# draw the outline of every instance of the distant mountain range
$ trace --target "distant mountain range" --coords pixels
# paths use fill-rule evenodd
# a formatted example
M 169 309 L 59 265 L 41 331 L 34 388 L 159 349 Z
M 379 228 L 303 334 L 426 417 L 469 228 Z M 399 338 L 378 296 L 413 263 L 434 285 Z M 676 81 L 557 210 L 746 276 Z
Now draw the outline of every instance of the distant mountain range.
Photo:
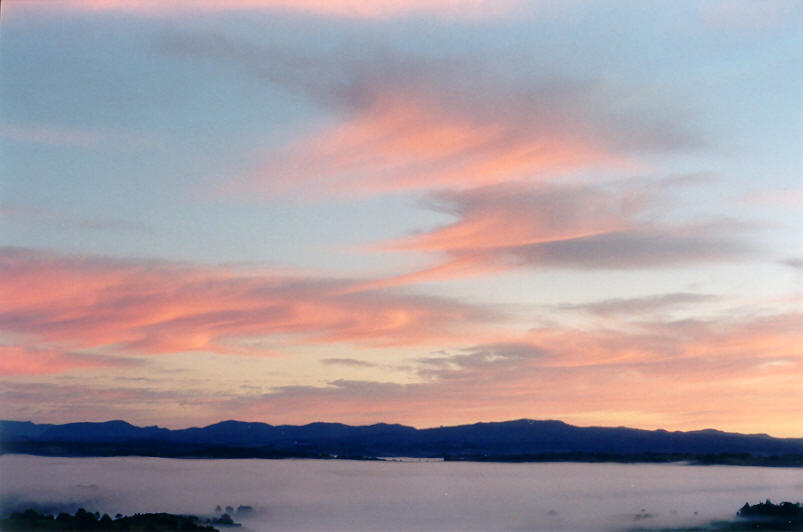
M 352 426 L 336 423 L 316 423 L 300 426 L 284 425 L 276 426 L 255 422 L 225 421 L 205 427 L 171 430 L 155 426 L 138 427 L 123 421 L 118 420 L 99 423 L 84 422 L 55 425 L 15 421 L 0 421 L 0 453 L 18 453 L 57 456 L 111 456 L 130 455 L 187 458 L 285 458 L 289 457 L 373 459 L 379 457 L 443 458 L 449 460 L 506 461 L 594 461 L 659 462 L 685 460 L 697 463 L 719 463 L 753 465 L 803 466 L 803 439 L 774 438 L 764 434 L 747 435 L 710 429 L 690 432 L 597 427 L 577 427 L 558 421 L 520 420 L 423 429 L 394 424 Z

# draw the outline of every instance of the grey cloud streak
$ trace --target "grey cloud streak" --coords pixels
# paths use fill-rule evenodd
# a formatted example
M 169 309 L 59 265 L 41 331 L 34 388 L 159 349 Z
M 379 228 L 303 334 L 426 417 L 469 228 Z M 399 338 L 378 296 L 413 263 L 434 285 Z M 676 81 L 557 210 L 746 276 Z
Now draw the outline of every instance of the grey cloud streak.
M 718 301 L 722 298 L 716 295 L 680 292 L 632 298 L 613 298 L 582 304 L 569 304 L 555 305 L 550 307 L 559 310 L 581 311 L 603 316 L 633 316 L 653 313 L 692 305 L 709 303 Z
M 540 185 L 525 183 L 510 183 L 459 191 L 451 190 L 431 193 L 423 204 L 426 208 L 455 217 L 455 222 L 380 245 L 380 250 L 437 252 L 444 256 L 442 266 L 407 276 L 411 280 L 421 280 L 454 266 L 465 266 L 480 273 L 496 269 L 525 268 L 557 268 L 581 270 L 605 270 L 656 269 L 703 263 L 738 260 L 756 255 L 760 248 L 753 235 L 761 226 L 742 221 L 720 220 L 680 223 L 671 221 L 664 213 L 672 198 L 672 189 L 690 184 L 676 179 L 652 181 L 641 179 L 602 184 Z
M 534 266 L 567 267 L 578 269 L 627 269 L 672 267 L 685 264 L 727 260 L 748 256 L 752 250 L 752 246 L 721 234 L 697 234 L 696 227 L 689 227 L 687 235 L 675 235 L 672 231 L 659 228 L 651 230 L 636 229 L 568 240 L 502 248 L 497 251 L 502 255 L 511 257 L 520 265 Z
M 485 344 L 473 346 L 461 349 L 455 354 L 446 353 L 438 356 L 423 357 L 415 360 L 425 367 L 432 366 L 439 368 L 466 368 L 504 364 L 536 359 L 545 355 L 546 351 L 540 347 L 527 343 L 506 342 L 506 343 Z
M 349 358 L 327 358 L 320 361 L 325 365 L 337 365 L 351 367 L 362 367 L 366 368 L 371 367 L 377 367 L 377 364 L 361 360 Z
M 790 258 L 783 261 L 782 264 L 789 267 L 797 270 L 803 272 L 803 258 Z

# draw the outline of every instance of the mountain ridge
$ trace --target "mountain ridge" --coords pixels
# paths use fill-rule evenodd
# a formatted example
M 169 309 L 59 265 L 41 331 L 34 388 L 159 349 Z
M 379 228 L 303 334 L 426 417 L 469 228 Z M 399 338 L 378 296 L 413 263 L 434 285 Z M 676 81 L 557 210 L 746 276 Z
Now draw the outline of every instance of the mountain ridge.
M 712 429 L 685 431 L 648 430 L 625 427 L 579 427 L 557 420 L 522 419 L 420 429 L 399 424 L 380 423 L 354 426 L 340 423 L 315 422 L 304 425 L 273 425 L 261 422 L 248 422 L 229 419 L 203 427 L 172 429 L 155 426 L 138 427 L 122 420 L 41 425 L 27 421 L 0 421 L 0 453 L 43 454 L 57 456 L 108 456 L 131 455 L 178 457 L 257 457 L 274 458 L 297 457 L 329 458 L 336 457 L 369 458 L 398 456 L 471 460 L 538 461 L 573 457 L 582 461 L 617 461 L 640 457 L 649 461 L 664 461 L 728 455 L 731 459 L 743 461 L 777 459 L 784 463 L 803 464 L 803 439 L 777 438 L 764 434 L 741 434 Z

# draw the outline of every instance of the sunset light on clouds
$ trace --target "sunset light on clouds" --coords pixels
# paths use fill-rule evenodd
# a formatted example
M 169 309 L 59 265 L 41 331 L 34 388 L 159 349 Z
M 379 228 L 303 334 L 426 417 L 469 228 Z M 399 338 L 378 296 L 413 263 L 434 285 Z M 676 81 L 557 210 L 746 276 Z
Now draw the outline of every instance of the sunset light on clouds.
M 402 423 L 420 427 L 522 418 L 557 419 L 576 424 L 688 430 L 707 428 L 803 437 L 803 87 L 803 4 L 792 0 L 766 3 L 760 12 L 746 2 L 566 2 L 245 0 L 213 1 L 7 0 L 2 3 L 0 102 L 0 418 L 50 423 L 121 418 L 136 424 L 187 427 L 231 418 L 270 423 Z

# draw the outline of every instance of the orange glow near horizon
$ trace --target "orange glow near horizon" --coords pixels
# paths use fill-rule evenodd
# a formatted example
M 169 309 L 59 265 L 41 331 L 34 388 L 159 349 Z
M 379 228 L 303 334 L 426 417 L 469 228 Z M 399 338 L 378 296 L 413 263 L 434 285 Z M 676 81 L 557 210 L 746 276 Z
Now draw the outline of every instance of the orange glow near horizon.
M 524 336 L 483 326 L 469 308 L 448 302 L 395 296 L 386 292 L 351 292 L 336 283 L 292 284 L 289 279 L 240 277 L 224 270 L 184 269 L 164 264 L 134 265 L 124 262 L 36 253 L 20 253 L 7 260 L 2 295 L 8 304 L 3 326 L 31 345 L 0 347 L 0 374 L 6 376 L 49 375 L 130 364 L 138 355 L 200 351 L 242 356 L 255 362 L 273 354 L 271 350 L 238 344 L 238 340 L 290 334 L 298 345 L 362 345 L 369 349 L 420 348 L 421 357 L 388 360 L 406 367 L 418 377 L 406 383 L 336 379 L 324 385 L 290 387 L 252 396 L 245 392 L 219 403 L 204 401 L 203 410 L 183 415 L 204 416 L 211 422 L 236 403 L 239 417 L 275 423 L 326 420 L 360 424 L 387 421 L 423 426 L 496 419 L 561 417 L 564 421 L 582 424 L 632 425 L 623 412 L 641 428 L 695 429 L 714 413 L 721 429 L 740 430 L 767 421 L 775 434 L 793 435 L 802 428 L 792 415 L 803 396 L 795 377 L 803 363 L 803 331 L 795 327 L 803 318 L 798 312 L 722 322 L 635 323 L 626 328 L 576 329 L 568 326 L 536 329 Z M 47 287 L 29 299 L 22 296 L 27 285 Z M 113 349 L 113 354 L 88 354 L 87 348 Z M 181 398 L 181 388 L 169 392 Z

